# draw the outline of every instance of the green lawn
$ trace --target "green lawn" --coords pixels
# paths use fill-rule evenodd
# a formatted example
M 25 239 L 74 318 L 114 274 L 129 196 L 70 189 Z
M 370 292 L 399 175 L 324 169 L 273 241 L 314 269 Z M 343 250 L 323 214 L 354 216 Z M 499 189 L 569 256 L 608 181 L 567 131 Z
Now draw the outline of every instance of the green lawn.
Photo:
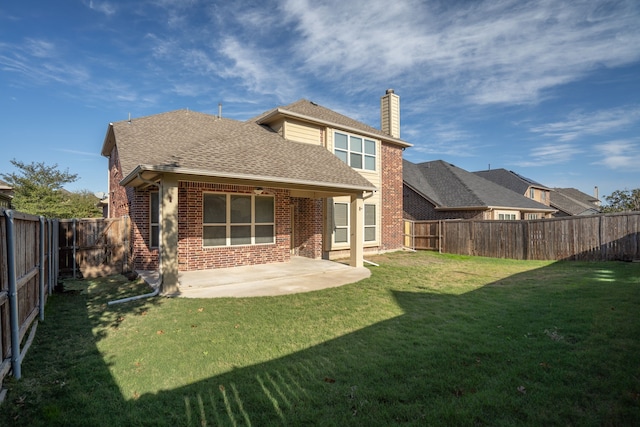
M 7 379 L 8 398 L 0 408 L 0 425 L 33 426 L 226 425 L 230 426 L 303 425 L 525 425 L 626 426 L 640 423 L 640 263 L 535 262 L 454 256 L 425 252 L 392 254 L 370 258 L 381 266 L 372 268 L 372 277 L 359 283 L 311 293 L 265 298 L 221 299 L 148 299 L 107 307 L 110 299 L 147 292 L 143 285 L 118 277 L 65 283 L 67 292 L 51 296 L 35 340 L 22 367 L 22 380 Z

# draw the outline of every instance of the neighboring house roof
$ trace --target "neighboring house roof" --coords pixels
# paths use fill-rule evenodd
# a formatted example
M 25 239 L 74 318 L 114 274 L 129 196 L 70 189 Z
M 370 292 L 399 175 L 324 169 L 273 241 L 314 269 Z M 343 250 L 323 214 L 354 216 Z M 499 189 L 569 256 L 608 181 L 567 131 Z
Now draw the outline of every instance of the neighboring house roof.
M 403 180 L 405 184 L 436 205 L 440 209 L 467 209 L 508 208 L 531 211 L 544 212 L 551 212 L 555 211 L 547 206 L 527 198 L 520 194 L 505 188 L 493 182 L 441 160 L 415 164 L 403 159 Z
M 298 119 L 326 125 L 335 128 L 353 131 L 361 134 L 370 136 L 405 147 L 409 147 L 413 145 L 398 138 L 394 138 L 382 131 L 317 104 L 304 98 L 286 106 L 277 107 L 249 120 L 249 122 L 255 122 L 260 124 L 267 123 L 275 117 L 282 116 L 292 117 Z
M 494 169 L 481 171 L 472 172 L 479 176 L 518 193 L 524 195 L 530 187 L 541 188 L 539 189 L 549 190 L 549 188 L 535 181 L 514 172 L 502 168 L 498 169 Z
M 0 191 L 8 191 L 14 189 L 8 183 L 0 179 Z
M 600 213 L 600 209 L 596 203 L 600 203 L 598 199 L 574 188 L 554 188 L 550 195 L 550 205 L 555 208 L 569 215 L 577 216 L 578 215 L 591 215 Z
M 322 146 L 295 142 L 285 139 L 267 127 L 253 122 L 243 122 L 187 110 L 179 110 L 110 124 L 109 130 L 102 149 L 102 155 L 108 156 L 116 142 L 124 179 L 120 185 L 132 185 L 140 171 L 167 172 L 234 179 L 255 180 L 267 183 L 294 184 L 300 186 L 335 188 L 362 191 L 373 191 L 376 187 Z

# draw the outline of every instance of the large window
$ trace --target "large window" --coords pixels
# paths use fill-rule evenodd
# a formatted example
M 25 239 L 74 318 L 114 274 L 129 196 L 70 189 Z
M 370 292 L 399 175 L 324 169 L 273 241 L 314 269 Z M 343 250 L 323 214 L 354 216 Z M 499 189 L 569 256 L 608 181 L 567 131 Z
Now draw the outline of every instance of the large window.
M 350 225 L 349 223 L 350 215 L 349 203 L 334 203 L 334 243 L 338 244 L 343 243 L 349 243 L 349 235 Z M 376 206 L 375 204 L 364 204 L 364 242 L 375 242 L 377 233 L 376 232 L 377 223 Z
M 159 247 L 160 223 L 160 213 L 159 192 L 150 192 L 150 237 L 149 246 L 155 248 Z
M 334 132 L 334 154 L 353 168 L 374 171 L 376 170 L 376 142 L 372 140 L 339 132 Z
M 275 243 L 275 200 L 273 196 L 241 195 L 232 194 L 204 193 L 203 198 L 203 246 L 227 246 Z

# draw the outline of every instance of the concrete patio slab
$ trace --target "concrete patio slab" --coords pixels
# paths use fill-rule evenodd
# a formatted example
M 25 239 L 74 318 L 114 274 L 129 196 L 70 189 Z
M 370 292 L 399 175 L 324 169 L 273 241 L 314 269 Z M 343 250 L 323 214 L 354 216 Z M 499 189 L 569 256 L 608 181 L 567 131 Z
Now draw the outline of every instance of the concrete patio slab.
M 292 257 L 290 262 L 205 270 L 179 272 L 179 292 L 178 297 L 195 298 L 240 297 L 271 296 L 305 292 L 340 286 L 368 278 L 371 274 L 369 269 L 364 267 L 356 268 L 337 262 L 324 260 L 317 260 L 301 257 Z M 137 272 L 153 287 L 157 287 L 159 280 L 156 272 Z

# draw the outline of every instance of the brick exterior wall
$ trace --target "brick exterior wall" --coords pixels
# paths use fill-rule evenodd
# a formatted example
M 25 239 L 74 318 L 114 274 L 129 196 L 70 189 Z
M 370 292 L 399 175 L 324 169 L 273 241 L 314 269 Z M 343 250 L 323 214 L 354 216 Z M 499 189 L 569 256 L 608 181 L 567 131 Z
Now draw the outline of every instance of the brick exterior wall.
M 141 270 L 157 270 L 159 267 L 159 252 L 158 248 L 150 248 L 149 244 L 150 240 L 150 193 L 158 190 L 154 186 L 145 190 L 134 190 L 130 211 L 132 236 L 131 241 L 134 264 L 134 269 Z
M 109 187 L 110 191 L 109 196 L 109 218 L 119 218 L 123 216 L 129 215 L 129 211 L 133 194 L 133 188 L 120 187 L 119 182 L 123 179 L 117 147 L 114 145 L 109 157 Z
M 465 219 L 484 219 L 484 211 L 436 211 L 434 205 L 429 202 L 413 190 L 407 186 L 403 186 L 403 200 L 404 218 L 410 220 L 418 221 L 423 220 Z
M 403 246 L 403 196 L 402 190 L 403 186 L 402 181 L 403 172 L 402 163 L 402 148 L 382 142 L 381 146 L 382 164 L 381 177 L 382 181 L 381 196 L 381 244 L 378 250 L 385 251 L 401 249 Z
M 322 250 L 323 222 L 323 203 L 321 199 L 291 198 L 291 201 L 294 207 L 294 254 L 314 259 L 321 259 L 323 254 Z
M 178 210 L 179 224 L 178 271 L 185 271 L 261 264 L 290 261 L 290 200 L 289 191 L 278 189 L 265 189 L 265 194 L 275 195 L 275 216 L 276 238 L 275 244 L 249 245 L 226 247 L 203 247 L 202 230 L 202 206 L 203 192 L 208 191 L 242 194 L 253 194 L 254 187 L 192 182 L 186 182 L 180 181 L 178 190 L 179 194 Z

